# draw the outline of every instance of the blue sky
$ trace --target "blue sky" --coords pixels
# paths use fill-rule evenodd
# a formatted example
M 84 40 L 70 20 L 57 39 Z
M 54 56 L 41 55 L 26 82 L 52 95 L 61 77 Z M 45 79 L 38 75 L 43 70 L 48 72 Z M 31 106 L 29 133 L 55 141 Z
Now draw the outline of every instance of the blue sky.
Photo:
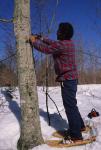
M 62 22 L 71 22 L 74 27 L 75 32 L 74 39 L 82 39 L 84 46 L 87 50 L 88 49 L 93 46 L 92 45 L 98 48 L 100 48 L 101 46 L 101 39 L 100 30 L 101 22 L 98 18 L 96 14 L 96 7 L 99 7 L 99 4 L 96 2 L 99 0 L 58 0 L 58 5 L 56 11 L 55 23 L 54 21 L 52 25 L 53 30 L 55 28 L 54 32 L 51 33 L 50 37 L 54 39 L 56 38 L 56 34 L 55 33 L 59 23 Z M 13 33 L 13 26 L 10 24 L 8 24 L 0 23 L 0 47 L 0 59 L 4 54 L 5 44 L 8 38 L 9 34 L 9 33 Z M 0 18 L 10 19 L 13 15 L 14 7 L 14 0 L 0 0 Z M 56 5 L 57 0 L 49 0 L 49 2 L 48 4 L 48 0 L 46 0 L 45 9 L 44 13 L 43 12 L 42 18 L 44 18 L 44 15 L 47 16 L 48 16 L 48 24 L 52 23 L 51 22 L 53 12 Z M 40 30 L 40 29 L 34 27 L 38 25 L 39 19 L 36 12 L 37 12 L 34 5 L 34 0 L 31 0 L 31 14 L 32 22 L 31 24 L 32 28 L 32 32 L 39 32 Z M 95 24 L 96 23 L 98 27 L 98 29 L 97 30 Z M 41 29 L 42 31 L 44 27 L 44 26 L 42 26 Z M 11 38 L 11 42 L 12 44 L 12 39 L 13 35 Z M 36 15 L 36 20 L 35 18 Z M 55 24 L 56 26 L 53 25 Z

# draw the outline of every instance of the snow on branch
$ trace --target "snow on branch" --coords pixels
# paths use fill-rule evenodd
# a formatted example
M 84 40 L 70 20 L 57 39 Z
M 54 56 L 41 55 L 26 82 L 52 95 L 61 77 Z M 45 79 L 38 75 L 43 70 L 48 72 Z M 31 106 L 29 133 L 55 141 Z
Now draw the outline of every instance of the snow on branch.
M 9 23 L 13 22 L 14 19 L 13 18 L 11 19 L 1 19 L 0 17 L 0 22 Z

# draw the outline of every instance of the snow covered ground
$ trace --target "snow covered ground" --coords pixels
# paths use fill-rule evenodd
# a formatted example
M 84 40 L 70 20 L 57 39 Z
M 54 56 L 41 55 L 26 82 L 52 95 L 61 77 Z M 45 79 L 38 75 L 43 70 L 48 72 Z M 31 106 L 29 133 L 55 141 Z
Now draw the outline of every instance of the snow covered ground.
M 16 88 L 15 92 L 13 92 L 13 96 L 14 95 L 12 99 L 7 97 L 5 94 L 5 88 L 0 88 L 0 150 L 17 150 L 16 146 L 18 138 L 19 138 L 20 134 L 19 119 L 20 121 L 20 102 L 18 89 Z M 51 134 L 56 130 L 60 129 L 64 129 L 68 127 L 68 122 L 66 118 L 65 113 L 62 102 L 61 96 L 61 92 L 60 87 L 50 87 L 49 90 L 49 94 L 53 100 L 54 100 L 57 105 L 60 112 L 63 118 L 64 119 L 61 119 L 53 102 L 49 98 L 49 109 L 51 122 L 51 126 L 48 125 L 48 121 L 46 109 L 45 92 L 44 92 L 42 87 L 38 87 L 39 106 L 40 108 L 40 117 L 42 132 L 44 140 L 46 140 L 52 138 Z M 92 84 L 94 85 L 79 85 L 78 88 L 77 96 L 78 104 L 79 109 L 86 124 L 89 120 L 87 116 L 93 107 L 94 108 L 101 114 L 101 85 L 97 85 Z M 97 137 L 96 142 L 82 146 L 71 147 L 67 150 L 101 150 L 101 116 L 98 117 L 94 118 L 93 117 L 92 121 L 97 129 Z M 36 147 L 32 149 L 35 150 L 60 150 L 60 148 L 53 148 L 50 147 L 45 144 Z M 61 148 L 62 150 L 66 150 L 68 149 L 66 148 Z

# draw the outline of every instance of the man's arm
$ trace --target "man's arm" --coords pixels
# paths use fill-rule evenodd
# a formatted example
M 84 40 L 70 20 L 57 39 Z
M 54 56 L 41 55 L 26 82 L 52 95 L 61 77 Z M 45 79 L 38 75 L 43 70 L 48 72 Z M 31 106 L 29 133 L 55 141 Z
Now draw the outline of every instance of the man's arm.
M 42 41 L 47 44 L 50 45 L 55 43 L 59 41 L 52 40 L 47 37 L 41 37 Z
M 31 44 L 35 47 L 33 48 L 35 48 L 39 51 L 44 53 L 47 54 L 51 54 L 60 53 L 61 51 L 59 47 L 57 48 L 55 44 L 53 45 L 54 44 L 50 45 L 49 45 L 45 43 L 40 40 L 37 40 Z
M 60 49 L 64 47 L 61 45 L 63 45 L 61 41 L 58 41 L 52 40 L 46 37 L 43 37 L 41 38 L 43 42 L 49 45 L 56 45 L 54 46 L 58 49 Z
M 51 54 L 60 53 L 63 48 L 63 44 L 56 41 L 50 43 L 52 44 L 47 43 L 49 42 L 45 42 L 45 40 L 45 39 L 41 38 L 39 38 L 36 36 L 31 35 L 29 39 L 29 41 L 31 44 L 33 46 L 38 50 L 42 52 L 47 54 Z M 51 41 L 50 40 L 46 40 L 47 41 Z

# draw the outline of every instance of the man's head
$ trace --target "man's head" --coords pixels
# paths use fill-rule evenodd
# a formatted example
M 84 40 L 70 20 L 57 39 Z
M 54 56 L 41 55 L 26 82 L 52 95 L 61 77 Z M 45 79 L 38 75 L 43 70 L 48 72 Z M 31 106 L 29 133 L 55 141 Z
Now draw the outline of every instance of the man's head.
M 57 31 L 57 39 L 60 40 L 70 40 L 72 37 L 74 32 L 73 28 L 71 24 L 66 22 L 67 23 L 61 23 L 60 22 L 59 27 Z

